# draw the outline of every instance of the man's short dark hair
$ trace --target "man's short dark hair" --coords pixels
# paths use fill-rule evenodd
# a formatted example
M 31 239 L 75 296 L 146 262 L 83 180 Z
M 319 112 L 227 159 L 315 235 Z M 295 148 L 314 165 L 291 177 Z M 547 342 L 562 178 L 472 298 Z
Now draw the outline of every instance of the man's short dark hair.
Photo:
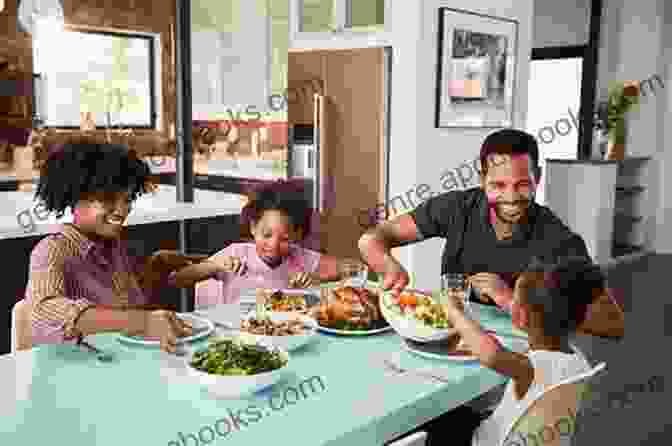
M 531 134 L 517 129 L 504 129 L 492 133 L 488 135 L 482 145 L 480 153 L 481 173 L 486 176 L 488 169 L 488 157 L 493 154 L 508 155 L 529 155 L 534 174 L 538 177 L 540 172 L 539 169 L 539 151 L 537 142 Z

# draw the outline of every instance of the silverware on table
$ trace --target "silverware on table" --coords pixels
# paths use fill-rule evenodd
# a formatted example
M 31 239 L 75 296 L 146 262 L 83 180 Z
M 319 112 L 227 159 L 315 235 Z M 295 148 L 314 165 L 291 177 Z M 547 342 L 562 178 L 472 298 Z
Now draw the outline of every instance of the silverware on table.
M 114 355 L 111 353 L 105 352 L 83 340 L 83 337 L 78 340 L 77 345 L 83 347 L 89 351 L 96 354 L 99 361 L 104 362 L 110 362 L 114 360 Z
M 442 383 L 451 383 L 451 381 L 445 378 L 436 375 L 432 373 L 426 369 L 412 369 L 404 368 L 396 364 L 392 361 L 384 357 L 383 362 L 386 367 L 392 371 L 400 375 L 403 374 L 411 374 L 423 377 L 432 379 L 438 381 Z
M 186 356 L 190 354 L 190 351 L 184 347 L 180 347 L 178 346 L 174 354 L 177 356 L 182 357 Z

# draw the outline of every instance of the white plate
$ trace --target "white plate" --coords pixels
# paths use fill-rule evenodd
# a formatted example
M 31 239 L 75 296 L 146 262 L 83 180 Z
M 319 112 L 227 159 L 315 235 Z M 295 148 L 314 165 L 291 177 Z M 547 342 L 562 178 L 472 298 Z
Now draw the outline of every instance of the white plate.
M 318 330 L 327 333 L 340 335 L 351 336 L 364 336 L 373 335 L 386 332 L 393 330 L 393 327 L 388 325 L 388 326 L 376 329 L 370 330 L 344 330 L 334 329 L 322 326 L 318 324 Z
M 279 291 L 288 294 L 301 295 L 305 296 L 306 303 L 308 309 L 320 303 L 320 293 L 319 289 L 277 289 L 273 291 Z M 240 299 L 241 315 L 247 315 L 252 310 L 256 308 L 256 289 L 248 289 L 241 292 Z
M 196 333 L 191 336 L 180 338 L 177 341 L 178 344 L 193 342 L 209 336 L 216 329 L 212 321 L 187 313 L 178 313 L 177 316 L 191 323 L 196 331 Z M 130 337 L 122 334 L 117 338 L 121 342 L 131 344 L 149 346 L 159 346 L 160 342 L 157 340 L 148 340 L 138 337 Z
M 417 342 L 404 338 L 403 343 L 404 348 L 410 352 L 419 356 L 431 359 L 436 359 L 446 361 L 454 361 L 461 362 L 478 361 L 477 357 L 472 355 L 462 355 L 450 354 L 446 351 L 441 351 L 440 345 L 443 343 L 423 343 Z M 502 342 L 501 338 L 497 339 Z
M 441 351 L 440 343 L 421 343 L 406 339 L 403 339 L 403 347 L 410 352 L 419 356 L 431 359 L 436 359 L 446 361 L 454 361 L 461 362 L 478 361 L 477 357 L 472 355 L 462 355 L 448 354 L 445 350 Z M 529 348 L 527 341 L 516 338 L 508 338 L 514 344 L 510 350 L 520 353 L 526 352 Z M 507 346 L 502 337 L 494 335 L 501 345 Z
M 308 289 L 280 289 L 275 291 L 279 291 L 285 294 L 303 295 L 306 302 L 306 306 L 308 310 L 314 306 L 319 305 L 320 301 L 320 295 L 319 291 Z M 271 311 L 269 307 L 268 311 Z

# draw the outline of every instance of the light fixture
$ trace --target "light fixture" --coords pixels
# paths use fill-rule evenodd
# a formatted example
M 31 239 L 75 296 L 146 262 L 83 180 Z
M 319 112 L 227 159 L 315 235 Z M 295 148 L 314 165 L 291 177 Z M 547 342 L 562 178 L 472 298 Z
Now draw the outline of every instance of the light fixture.
M 30 34 L 34 34 L 37 23 L 47 22 L 52 26 L 57 26 L 62 28 L 64 24 L 64 12 L 61 0 L 21 0 L 18 10 L 18 20 L 20 25 L 24 31 Z
M 3 11 L 5 6 L 5 2 L 4 0 L 0 0 L 0 12 L 2 12 Z

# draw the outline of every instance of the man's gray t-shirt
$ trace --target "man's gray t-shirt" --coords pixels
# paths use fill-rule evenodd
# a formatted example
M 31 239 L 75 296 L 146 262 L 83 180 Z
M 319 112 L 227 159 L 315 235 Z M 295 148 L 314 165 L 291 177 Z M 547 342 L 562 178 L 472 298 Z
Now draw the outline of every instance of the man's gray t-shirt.
M 591 260 L 583 240 L 578 234 L 574 233 L 549 209 L 536 203 L 532 203 L 527 221 L 517 226 L 512 238 L 505 240 L 498 240 L 490 219 L 487 197 L 481 188 L 473 188 L 463 191 L 451 191 L 429 199 L 416 208 L 411 214 L 418 229 L 424 238 L 441 237 L 446 241 L 442 258 L 442 273 L 473 273 L 486 272 L 497 273 L 512 286 L 515 276 L 526 269 L 532 258 L 536 257 L 545 262 L 556 262 L 563 257 L 582 257 Z

